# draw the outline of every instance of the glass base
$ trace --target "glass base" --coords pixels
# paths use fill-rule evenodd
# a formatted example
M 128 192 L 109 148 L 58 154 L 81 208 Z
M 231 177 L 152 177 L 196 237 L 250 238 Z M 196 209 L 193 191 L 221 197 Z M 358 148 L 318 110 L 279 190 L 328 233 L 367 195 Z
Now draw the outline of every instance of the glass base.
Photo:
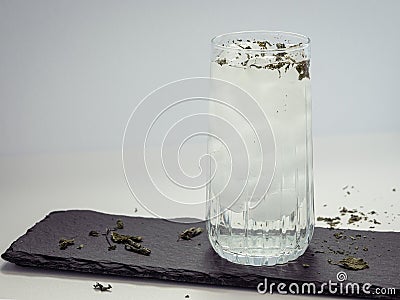
M 217 243 L 210 241 L 213 248 L 218 254 L 221 257 L 233 263 L 245 265 L 260 266 L 272 266 L 280 264 L 284 264 L 297 259 L 299 257 L 304 254 L 308 246 L 301 249 L 292 249 L 292 250 L 283 252 L 278 249 L 247 249 L 246 253 L 238 249 L 237 251 L 224 249 Z M 251 255 L 247 253 L 252 253 Z

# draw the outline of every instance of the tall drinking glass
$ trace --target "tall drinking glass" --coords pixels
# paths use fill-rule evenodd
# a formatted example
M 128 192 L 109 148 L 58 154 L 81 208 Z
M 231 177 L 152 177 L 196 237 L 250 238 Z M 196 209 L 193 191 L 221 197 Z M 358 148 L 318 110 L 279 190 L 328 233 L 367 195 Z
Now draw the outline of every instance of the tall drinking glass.
M 314 228 L 313 172 L 312 159 L 311 104 L 310 83 L 310 39 L 300 34 L 264 31 L 226 33 L 212 39 L 211 70 L 211 79 L 230 83 L 252 97 L 265 116 L 263 119 L 248 111 L 246 116 L 240 113 L 240 108 L 236 111 L 231 107 L 241 107 L 245 108 L 250 105 L 245 98 L 241 99 L 229 89 L 217 84 L 211 87 L 212 98 L 220 98 L 224 103 L 223 107 L 214 101 L 209 106 L 209 114 L 218 117 L 233 126 L 246 145 L 246 156 L 242 155 L 243 161 L 249 159 L 245 169 L 246 180 L 239 176 L 230 176 L 232 169 L 239 166 L 242 159 L 232 160 L 236 147 L 227 148 L 223 140 L 210 136 L 208 143 L 208 153 L 213 159 L 216 169 L 207 186 L 207 228 L 210 241 L 215 251 L 222 257 L 232 262 L 251 265 L 269 265 L 282 264 L 295 259 L 302 255 L 308 246 L 312 237 Z M 267 144 L 274 143 L 273 151 L 261 151 L 255 148 L 257 138 L 262 138 L 263 132 L 272 130 L 272 139 L 261 141 Z M 259 164 L 274 159 L 273 170 L 265 175 L 260 171 Z M 244 185 L 234 200 L 233 194 L 223 188 L 229 186 L 225 181 L 230 181 L 230 186 Z M 221 127 L 210 122 L 210 131 L 223 133 Z M 258 131 L 254 138 L 248 143 L 248 135 Z M 254 132 L 245 128 L 245 124 L 251 123 Z M 265 192 L 260 191 L 260 182 Z

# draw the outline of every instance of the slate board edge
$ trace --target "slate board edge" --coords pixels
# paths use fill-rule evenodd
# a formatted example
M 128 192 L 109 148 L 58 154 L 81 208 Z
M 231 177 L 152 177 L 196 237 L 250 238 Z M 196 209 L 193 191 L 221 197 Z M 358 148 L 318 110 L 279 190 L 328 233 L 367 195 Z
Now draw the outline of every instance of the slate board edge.
M 46 269 L 68 271 L 83 273 L 121 276 L 133 278 L 144 278 L 199 284 L 205 284 L 213 286 L 223 286 L 237 288 L 255 289 L 254 284 L 254 278 L 248 281 L 242 278 L 242 284 L 238 285 L 229 284 L 230 280 L 227 278 L 217 280 L 208 273 L 193 272 L 189 270 L 179 269 L 180 274 L 177 276 L 176 269 L 172 269 L 167 272 L 162 268 L 151 268 L 151 273 L 137 272 L 141 267 L 128 265 L 120 263 L 113 264 L 121 267 L 116 271 L 102 267 L 102 265 L 109 265 L 113 263 L 109 261 L 95 261 L 80 259 L 75 257 L 71 257 L 71 261 L 88 267 L 78 271 L 69 263 L 63 258 L 58 260 L 51 256 L 51 263 L 47 263 L 47 256 L 19 251 L 14 251 L 13 246 L 28 233 L 38 224 L 44 221 L 54 214 L 77 211 L 84 212 L 91 212 L 114 217 L 127 217 L 139 219 L 151 219 L 160 220 L 160 219 L 136 216 L 130 216 L 115 214 L 111 214 L 92 210 L 78 209 L 73 210 L 61 210 L 53 211 L 48 214 L 41 220 L 37 222 L 15 241 L 11 245 L 1 256 L 5 260 L 23 267 L 32 267 L 40 269 Z M 278 283 L 283 282 L 289 284 L 293 282 L 280 278 L 272 278 L 268 277 L 268 282 L 273 283 Z M 395 299 L 387 295 L 378 295 L 374 294 L 374 299 Z M 396 288 L 396 299 L 400 299 L 400 288 Z M 376 288 L 383 288 L 380 286 L 373 285 L 370 290 L 374 292 Z M 334 296 L 347 297 L 353 297 L 355 296 L 344 294 Z M 326 288 L 322 294 L 332 296 Z M 359 298 L 370 298 L 365 294 L 356 296 Z M 187 275 L 193 276 L 191 280 L 186 280 Z M 30 261 L 21 257 L 32 257 Z M 319 284 L 323 282 L 314 281 Z M 171 221 L 162 219 L 167 222 Z M 197 280 L 193 280 L 194 276 Z M 298 282 L 303 282 L 299 279 Z M 236 276 L 231 278 L 237 278 Z
M 245 281 L 244 280 L 242 285 L 229 285 L 230 280 L 217 281 L 208 274 L 196 272 L 196 280 L 185 280 L 187 273 L 185 274 L 185 270 L 181 270 L 179 276 L 175 276 L 176 270 L 171 273 L 166 274 L 164 269 L 158 271 L 153 269 L 151 274 L 142 272 L 136 273 L 132 270 L 133 268 L 119 263 L 117 264 L 125 267 L 127 271 L 121 271 L 121 267 L 118 271 L 111 270 L 98 266 L 102 263 L 84 260 L 80 260 L 75 258 L 72 259 L 75 263 L 79 261 L 87 267 L 78 271 L 74 268 L 70 268 L 71 264 L 66 263 L 65 259 L 58 261 L 53 258 L 52 259 L 53 264 L 44 263 L 41 261 L 42 255 L 30 254 L 21 252 L 8 251 L 8 250 L 2 254 L 2 258 L 19 266 L 26 267 L 33 267 L 39 269 L 45 269 L 67 271 L 71 271 L 81 273 L 95 274 L 144 279 L 146 278 L 153 280 L 155 279 L 180 283 L 181 282 L 193 284 L 206 284 L 212 286 L 221 287 L 244 288 L 256 291 L 254 287 L 248 284 L 249 282 Z M 268 278 L 268 282 L 277 284 L 282 282 L 289 285 L 293 281 L 288 281 L 284 279 Z M 385 295 L 377 296 L 375 295 L 374 299 L 391 299 L 390 297 Z M 19 259 L 21 254 L 24 256 L 30 256 L 34 258 L 33 260 Z M 326 288 L 321 295 L 332 296 Z M 352 295 L 343 294 L 334 296 L 347 297 L 353 297 Z M 363 296 L 358 295 L 358 298 L 369 298 L 367 295 Z M 370 290 L 374 292 L 377 286 L 372 286 Z M 399 295 L 400 289 L 396 289 L 396 295 Z M 252 279 L 249 283 L 254 283 L 254 279 Z M 192 279 L 194 276 L 193 271 L 191 273 Z M 322 282 L 318 282 L 318 286 L 323 283 Z

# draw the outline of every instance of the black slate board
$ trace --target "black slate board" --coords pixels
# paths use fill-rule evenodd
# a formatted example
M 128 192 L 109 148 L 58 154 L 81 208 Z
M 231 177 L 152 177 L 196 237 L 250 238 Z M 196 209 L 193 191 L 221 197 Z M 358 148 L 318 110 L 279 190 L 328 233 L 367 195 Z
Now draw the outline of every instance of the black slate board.
M 361 292 L 353 295 L 336 293 L 335 296 L 345 296 L 371 298 L 394 298 L 394 296 L 374 295 L 376 288 L 394 288 L 396 295 L 400 297 L 400 270 L 396 261 L 400 256 L 400 233 L 345 230 L 333 230 L 321 228 L 315 228 L 314 236 L 310 245 L 305 254 L 297 260 L 288 264 L 271 267 L 255 267 L 233 264 L 219 257 L 213 250 L 205 232 L 189 241 L 177 241 L 178 233 L 191 226 L 205 227 L 203 222 L 191 224 L 178 223 L 160 219 L 112 215 L 86 210 L 72 210 L 52 212 L 11 245 L 1 258 L 22 266 L 26 266 L 102 274 L 158 279 L 182 282 L 249 288 L 255 291 L 258 284 L 267 278 L 268 284 L 282 282 L 288 284 L 295 282 L 301 287 L 302 282 L 315 283 L 318 291 L 321 284 L 329 281 L 338 282 L 336 276 L 339 271 L 345 271 L 349 279 L 343 283 L 371 283 L 369 295 Z M 105 232 L 105 228 L 114 227 L 117 219 L 122 219 L 125 225 L 120 233 L 140 235 L 144 238 L 143 245 L 153 250 L 150 257 L 128 252 L 119 244 L 116 251 L 107 251 L 108 246 L 104 236 L 94 237 L 87 236 L 90 230 Z M 343 250 L 350 250 L 356 253 L 354 256 L 363 258 L 369 263 L 369 269 L 358 271 L 346 270 L 336 265 L 330 264 L 326 260 L 338 261 L 345 256 L 332 251 Z M 75 245 L 63 250 L 59 249 L 58 242 L 61 237 L 75 238 Z M 337 239 L 332 235 L 336 232 L 342 232 L 348 236 L 362 235 L 355 239 Z M 332 295 L 325 287 L 323 294 Z M 79 244 L 85 244 L 81 250 L 76 249 Z M 368 252 L 362 249 L 368 246 Z M 360 250 L 353 250 L 358 245 Z M 307 269 L 303 264 L 310 264 Z

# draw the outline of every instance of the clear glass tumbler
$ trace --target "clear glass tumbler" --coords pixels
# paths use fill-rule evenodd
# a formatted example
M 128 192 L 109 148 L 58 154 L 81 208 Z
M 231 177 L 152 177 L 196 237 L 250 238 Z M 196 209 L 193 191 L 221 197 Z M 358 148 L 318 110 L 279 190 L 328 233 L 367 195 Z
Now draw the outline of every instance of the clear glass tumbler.
M 235 162 L 231 157 L 235 152 L 235 147 L 227 149 L 218 138 L 210 137 L 208 143 L 208 153 L 213 158 L 217 171 L 211 176 L 207 188 L 207 228 L 210 241 L 215 251 L 222 257 L 232 262 L 250 265 L 269 265 L 282 264 L 295 259 L 302 255 L 308 246 L 313 235 L 314 225 L 313 175 L 312 156 L 311 107 L 310 80 L 310 39 L 303 35 L 284 32 L 252 31 L 231 33 L 218 36 L 212 39 L 211 69 L 211 78 L 228 82 L 248 93 L 255 100 L 266 116 L 266 121 L 259 119 L 252 120 L 252 114 L 246 116 L 257 127 L 262 129 L 261 122 L 266 123 L 265 130 L 271 129 L 273 135 L 274 153 L 260 152 L 247 145 L 248 164 L 246 181 L 240 180 L 239 176 L 229 176 L 231 169 L 241 163 L 240 159 Z M 247 133 L 237 116 L 226 110 L 220 108 L 212 102 L 209 106 L 209 114 L 217 116 L 236 128 L 236 132 L 245 139 Z M 270 179 L 264 180 L 265 193 L 253 191 L 259 181 L 257 165 L 260 161 L 274 158 L 274 168 Z M 241 103 L 239 99 L 217 84 L 211 90 L 212 97 L 223 98 L 229 104 L 245 107 L 247 103 Z M 246 183 L 237 198 L 231 200 L 232 194 L 224 190 L 226 180 L 233 182 L 233 186 Z M 210 123 L 210 131 L 220 131 L 216 124 Z

